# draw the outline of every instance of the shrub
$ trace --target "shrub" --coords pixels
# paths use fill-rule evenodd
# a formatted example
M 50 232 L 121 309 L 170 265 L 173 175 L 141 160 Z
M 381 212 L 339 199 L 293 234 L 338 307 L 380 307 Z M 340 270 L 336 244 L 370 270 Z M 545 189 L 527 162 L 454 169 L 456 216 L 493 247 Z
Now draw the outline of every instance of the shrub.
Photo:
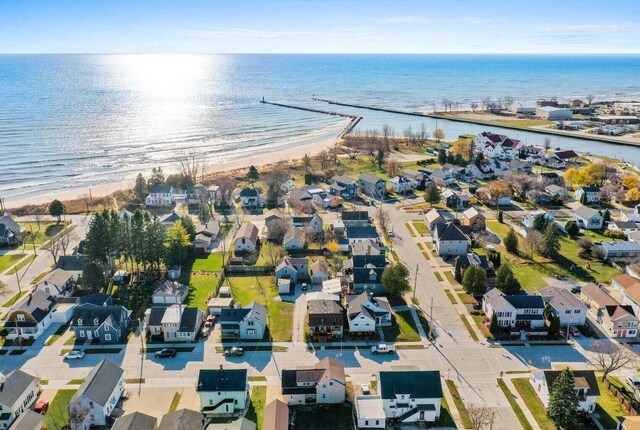
M 615 230 L 610 230 L 608 229 L 604 231 L 603 236 L 615 239 L 627 240 L 627 237 L 625 233 L 621 231 Z

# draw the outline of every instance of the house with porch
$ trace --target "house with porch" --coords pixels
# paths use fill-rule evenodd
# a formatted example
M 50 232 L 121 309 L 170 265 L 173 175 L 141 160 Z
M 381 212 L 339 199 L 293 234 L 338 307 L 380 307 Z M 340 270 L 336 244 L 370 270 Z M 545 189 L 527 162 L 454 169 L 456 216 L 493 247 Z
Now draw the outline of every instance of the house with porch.
M 157 184 L 149 187 L 149 193 L 145 199 L 145 203 L 147 206 L 168 207 L 173 205 L 175 201 L 174 190 L 173 186 L 162 184 Z
M 30 294 L 11 309 L 7 318 L 4 324 L 4 328 L 7 332 L 6 339 L 14 340 L 19 337 L 23 339 L 36 339 L 44 333 L 50 326 L 53 321 L 53 313 L 57 306 L 56 301 L 53 297 L 44 291 L 40 290 Z
M 402 423 L 435 422 L 440 418 L 441 405 L 443 394 L 440 375 L 439 371 L 381 371 L 379 377 L 379 390 L 383 403 L 386 418 Z
M 19 369 L 15 369 L 6 375 L 0 383 L 0 429 L 6 429 L 8 428 L 20 430 L 24 428 L 14 423 L 22 414 L 30 411 L 31 406 L 35 403 L 41 390 L 40 378 L 28 374 Z
M 538 291 L 545 303 L 550 306 L 555 316 L 559 318 L 559 323 L 561 327 L 574 326 L 581 326 L 585 325 L 588 310 L 585 304 L 575 295 L 565 288 L 549 287 Z
M 35 292 L 41 290 L 53 297 L 54 299 L 71 297 L 73 295 L 75 284 L 73 274 L 58 268 L 56 268 L 33 287 L 32 292 Z
M 130 316 L 131 312 L 121 305 L 103 306 L 87 303 L 76 306 L 73 311 L 70 328 L 74 333 L 76 339 L 80 341 L 87 340 L 91 341 L 95 340 L 102 344 L 110 344 L 119 343 L 126 335 L 131 323 Z
M 366 292 L 356 295 L 347 296 L 347 316 L 349 333 L 375 333 L 380 327 L 384 327 L 392 325 L 392 310 L 387 297 L 375 297 Z
M 578 407 L 576 412 L 593 413 L 596 407 L 596 403 L 600 395 L 600 392 L 596 376 L 593 370 L 572 370 L 575 386 L 579 401 Z M 561 370 L 547 370 L 543 371 L 531 373 L 529 380 L 531 385 L 545 408 L 549 406 L 550 393 L 554 383 L 560 374 Z
M 346 388 L 346 378 L 344 364 L 333 358 L 327 357 L 312 366 L 301 366 L 293 370 L 286 369 L 282 370 L 282 400 L 289 405 L 324 404 L 341 404 L 345 402 Z
M 259 233 L 258 229 L 254 224 L 250 223 L 246 223 L 240 228 L 239 233 L 234 242 L 233 246 L 236 253 L 241 253 L 254 252 L 259 244 Z
M 344 310 L 338 301 L 322 299 L 320 300 L 311 300 L 307 301 L 307 309 L 309 332 L 311 336 L 314 340 L 324 340 L 331 341 L 334 339 L 342 339 L 344 328 Z
M 241 205 L 245 208 L 253 209 L 259 207 L 260 203 L 260 199 L 258 191 L 254 188 L 247 187 L 240 190 L 239 195 Z
M 245 308 L 225 308 L 221 309 L 219 321 L 221 327 L 222 339 L 255 340 L 260 340 L 264 337 L 267 326 L 267 310 L 265 306 L 255 301 Z
M 541 295 L 529 295 L 525 294 L 511 295 L 505 295 L 495 287 L 484 295 L 482 304 L 483 310 L 489 318 L 495 313 L 497 317 L 498 326 L 504 329 L 510 330 L 511 333 L 518 333 L 522 332 L 529 333 L 543 330 L 545 326 L 543 314 L 544 308 L 544 302 Z
M 612 338 L 636 338 L 638 335 L 638 324 L 640 322 L 633 312 L 633 307 L 630 305 L 623 305 L 610 295 L 606 289 L 595 284 L 590 283 L 581 288 L 580 299 L 585 303 L 589 310 L 589 312 L 607 335 Z

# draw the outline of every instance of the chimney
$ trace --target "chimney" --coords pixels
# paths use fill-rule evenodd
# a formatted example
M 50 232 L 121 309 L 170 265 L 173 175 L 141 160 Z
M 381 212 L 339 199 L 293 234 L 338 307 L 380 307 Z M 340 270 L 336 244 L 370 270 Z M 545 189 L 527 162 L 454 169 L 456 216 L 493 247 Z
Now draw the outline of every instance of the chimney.
M 219 367 L 220 367 L 220 370 L 223 370 L 223 366 L 221 363 Z

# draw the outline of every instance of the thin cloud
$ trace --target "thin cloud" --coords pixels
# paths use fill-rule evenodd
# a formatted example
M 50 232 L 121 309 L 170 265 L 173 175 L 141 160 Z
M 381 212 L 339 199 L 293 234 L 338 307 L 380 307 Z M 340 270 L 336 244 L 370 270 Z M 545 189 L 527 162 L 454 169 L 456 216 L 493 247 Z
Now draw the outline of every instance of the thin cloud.
M 435 18 L 426 16 L 414 15 L 407 15 L 405 16 L 399 16 L 377 19 L 373 21 L 376 24 L 389 25 L 412 24 L 444 24 L 465 23 L 476 22 L 480 20 L 476 17 L 467 17 L 445 18 Z
M 612 34 L 624 32 L 630 30 L 632 27 L 628 24 L 561 24 L 557 25 L 548 25 L 541 28 L 541 33 L 549 35 L 584 35 L 607 34 Z
M 347 34 L 362 33 L 368 31 L 368 28 L 339 28 L 322 31 L 288 30 L 260 30 L 245 28 L 223 28 L 219 29 L 187 29 L 179 30 L 180 34 L 191 37 L 203 38 L 218 37 L 222 36 L 229 37 L 267 39 L 296 38 L 333 38 L 343 36 Z

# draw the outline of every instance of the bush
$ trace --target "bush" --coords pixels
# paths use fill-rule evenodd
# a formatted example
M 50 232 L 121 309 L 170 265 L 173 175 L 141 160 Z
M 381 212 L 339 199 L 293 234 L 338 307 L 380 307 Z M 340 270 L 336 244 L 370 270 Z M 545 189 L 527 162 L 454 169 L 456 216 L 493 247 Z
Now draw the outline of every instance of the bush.
M 568 234 L 572 237 L 578 236 L 580 234 L 580 230 L 577 224 L 574 220 L 570 220 L 565 224 L 565 228 Z
M 582 258 L 587 259 L 590 257 L 593 246 L 592 242 L 587 239 L 581 239 L 576 242 L 578 249 L 577 253 L 578 257 Z
M 608 229 L 604 231 L 603 236 L 615 239 L 627 240 L 627 235 L 621 231 L 615 230 L 610 230 Z
M 596 259 L 600 261 L 602 261 L 606 260 L 605 255 L 606 257 L 606 253 L 605 250 L 601 247 L 593 247 L 591 250 L 591 256 Z

